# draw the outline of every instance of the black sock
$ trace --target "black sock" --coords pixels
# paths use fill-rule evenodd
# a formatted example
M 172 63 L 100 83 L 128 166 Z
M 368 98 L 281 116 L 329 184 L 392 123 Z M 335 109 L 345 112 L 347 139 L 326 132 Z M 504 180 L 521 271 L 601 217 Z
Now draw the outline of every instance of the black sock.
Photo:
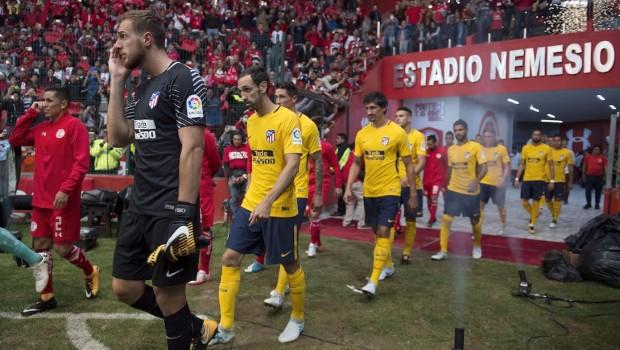
M 187 304 L 173 315 L 163 317 L 166 331 L 168 350 L 186 350 L 189 348 L 192 337 L 192 316 L 188 307 Z
M 148 285 L 145 285 L 144 292 L 143 294 L 131 307 L 144 311 L 154 316 L 159 318 L 163 318 L 163 314 L 157 303 L 155 295 L 152 287 Z
M 191 313 L 191 326 L 192 326 L 191 330 L 192 338 L 198 338 L 202 336 L 202 331 L 204 320 L 196 316 L 195 314 Z

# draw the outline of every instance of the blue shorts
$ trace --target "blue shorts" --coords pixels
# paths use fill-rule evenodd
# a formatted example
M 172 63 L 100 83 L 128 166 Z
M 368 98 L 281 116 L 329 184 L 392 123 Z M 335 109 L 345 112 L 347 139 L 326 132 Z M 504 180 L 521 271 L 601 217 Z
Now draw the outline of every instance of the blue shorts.
M 401 198 L 396 196 L 385 196 L 381 197 L 364 197 L 365 222 L 369 226 L 376 232 L 378 226 L 391 227 L 394 221 L 394 219 L 399 209 Z
M 417 199 L 417 207 L 415 211 L 410 211 L 407 204 L 410 195 L 410 191 L 409 187 L 401 187 L 401 196 L 400 200 L 402 205 L 404 206 L 405 218 L 410 221 L 415 221 L 417 217 L 421 217 L 423 214 L 422 210 L 423 206 L 423 199 L 424 193 L 422 189 L 416 189 Z
M 233 220 L 233 222 L 227 240 L 226 247 L 242 254 L 249 254 L 260 255 L 265 251 L 267 264 L 291 264 L 298 260 L 298 233 L 297 226 L 298 216 L 285 218 L 277 217 L 271 217 L 265 220 L 262 220 L 251 225 L 249 223 L 249 219 L 251 212 L 244 208 L 240 208 Z
M 545 193 L 545 188 L 547 187 L 547 183 L 544 181 L 524 181 L 521 186 L 521 192 L 520 196 L 522 200 L 527 200 L 531 199 L 536 200 L 540 200 Z
M 307 205 L 308 199 L 306 198 L 297 198 L 297 204 L 298 214 L 296 218 L 296 223 L 295 223 L 297 230 L 297 232 L 301 232 L 300 231 L 301 226 L 304 221 L 305 217 L 305 213 Z
M 566 184 L 564 183 L 559 183 L 555 182 L 553 191 L 549 191 L 547 186 L 545 189 L 545 196 L 547 200 L 555 199 L 559 199 L 563 200 L 565 194 L 566 188 Z
M 472 195 L 468 195 L 448 190 L 447 190 L 445 194 L 444 214 L 454 217 L 457 217 L 463 215 L 464 217 L 475 218 L 480 216 L 480 194 Z
M 487 204 L 491 199 L 494 204 L 501 208 L 505 207 L 506 193 L 506 187 L 499 187 L 491 185 L 485 184 L 480 184 L 480 198 L 481 202 Z

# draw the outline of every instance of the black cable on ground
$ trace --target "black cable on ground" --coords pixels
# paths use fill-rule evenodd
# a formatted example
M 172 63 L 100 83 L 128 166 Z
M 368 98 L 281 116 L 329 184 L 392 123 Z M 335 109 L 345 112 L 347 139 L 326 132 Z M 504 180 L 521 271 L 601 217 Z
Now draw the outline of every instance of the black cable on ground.
M 561 328 L 565 331 L 561 334 L 541 335 L 537 335 L 529 337 L 526 342 L 526 350 L 530 350 L 530 344 L 535 340 L 539 339 L 550 338 L 560 336 L 569 336 L 570 332 L 568 328 L 553 317 L 549 319 Z M 554 316 L 558 313 L 554 310 L 545 306 L 540 305 L 533 301 L 532 299 L 528 298 L 528 302 L 535 306 L 544 310 L 548 312 Z M 569 304 L 569 306 L 564 306 L 564 308 L 572 308 L 572 304 Z
M 543 300 L 551 306 L 560 307 L 566 309 L 572 308 L 575 303 L 594 304 L 602 304 L 619 302 L 614 300 L 596 302 L 590 301 L 585 302 L 560 298 L 548 298 Z M 562 334 L 541 335 L 536 335 L 528 338 L 526 342 L 526 350 L 530 350 L 531 343 L 536 340 L 561 336 L 568 336 L 570 332 L 569 328 L 560 322 L 553 316 L 549 319 L 564 331 Z M 534 300 L 538 298 L 527 297 L 527 301 L 531 304 L 550 313 L 552 315 L 558 315 L 557 311 L 549 307 L 538 304 Z M 600 313 L 578 317 L 581 318 L 590 318 L 608 316 L 617 316 L 616 314 L 610 313 Z M 553 305 L 551 301 L 560 301 L 568 304 L 565 306 Z M 542 297 L 537 299 L 543 299 Z

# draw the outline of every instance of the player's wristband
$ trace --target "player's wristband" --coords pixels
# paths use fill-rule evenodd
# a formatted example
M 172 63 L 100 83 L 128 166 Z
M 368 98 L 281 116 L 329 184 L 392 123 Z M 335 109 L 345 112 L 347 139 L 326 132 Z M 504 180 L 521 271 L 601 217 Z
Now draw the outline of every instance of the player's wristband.
M 519 182 L 519 177 L 516 177 L 514 181 Z
M 550 180 L 550 183 L 554 184 L 556 181 L 554 180 Z
M 176 203 L 175 204 L 174 211 L 175 217 L 181 218 L 188 219 L 190 220 L 194 218 L 195 214 L 195 205 L 187 202 L 178 202 Z

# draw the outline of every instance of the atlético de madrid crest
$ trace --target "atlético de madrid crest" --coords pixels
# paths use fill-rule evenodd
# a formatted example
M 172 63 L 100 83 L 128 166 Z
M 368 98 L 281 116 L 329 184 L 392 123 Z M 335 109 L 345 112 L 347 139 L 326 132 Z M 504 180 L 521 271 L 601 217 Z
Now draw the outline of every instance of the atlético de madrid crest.
M 276 133 L 275 130 L 271 129 L 266 131 L 266 140 L 268 143 L 272 143 L 275 142 Z
M 152 109 L 156 106 L 158 102 L 158 98 L 160 94 L 160 91 L 156 91 L 154 92 L 153 92 L 150 98 L 149 103 L 149 107 Z

